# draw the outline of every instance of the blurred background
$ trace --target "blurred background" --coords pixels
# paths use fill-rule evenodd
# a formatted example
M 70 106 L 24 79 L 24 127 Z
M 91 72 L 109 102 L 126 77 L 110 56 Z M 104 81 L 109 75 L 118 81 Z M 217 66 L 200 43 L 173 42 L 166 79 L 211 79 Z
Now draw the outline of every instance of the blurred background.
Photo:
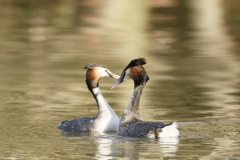
M 227 157 L 231 155 L 240 159 L 239 152 L 240 93 L 240 1 L 236 0 L 121 0 L 50 0 L 35 1 L 31 0 L 0 0 L 0 125 L 1 131 L 0 140 L 3 147 L 0 147 L 0 158 L 11 157 L 30 159 L 35 158 L 70 158 L 93 158 L 98 159 L 128 157 L 136 159 L 144 159 L 151 155 L 151 159 L 162 157 L 178 157 L 186 159 L 195 157 L 209 159 Z M 80 141 L 67 137 L 63 138 L 60 131 L 56 129 L 58 122 L 62 120 L 86 116 L 95 116 L 97 112 L 96 104 L 85 84 L 85 71 L 83 67 L 88 63 L 99 63 L 108 67 L 113 72 L 119 75 L 131 59 L 144 57 L 148 60 L 145 66 L 150 79 L 142 94 L 140 112 L 144 120 L 169 122 L 178 120 L 184 139 L 178 143 L 178 149 L 170 150 L 171 154 L 157 154 L 158 147 L 148 150 L 149 146 L 143 141 L 137 143 L 128 140 L 121 144 L 113 138 L 91 137 Z M 109 90 L 115 79 L 102 79 L 100 84 L 103 95 L 115 111 L 119 117 L 128 104 L 133 88 L 133 81 L 128 81 L 113 89 Z M 124 151 L 125 144 L 132 146 L 135 152 Z M 187 144 L 189 148 L 180 146 Z M 193 152 L 186 152 L 192 148 Z M 155 143 L 149 142 L 152 147 Z M 195 153 L 195 149 L 201 151 Z

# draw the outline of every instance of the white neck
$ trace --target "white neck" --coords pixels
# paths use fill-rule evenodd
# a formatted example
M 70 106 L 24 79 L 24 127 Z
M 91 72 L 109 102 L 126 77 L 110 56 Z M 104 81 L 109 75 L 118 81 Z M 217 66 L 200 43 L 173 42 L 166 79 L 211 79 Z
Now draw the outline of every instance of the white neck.
M 99 113 L 101 111 L 105 111 L 112 110 L 112 109 L 107 102 L 103 96 L 101 92 L 99 87 L 95 88 L 94 87 L 93 92 L 94 94 L 98 104 L 99 109 Z
M 113 131 L 117 130 L 118 125 L 119 121 L 117 116 L 116 114 L 104 98 L 101 92 L 99 87 L 95 88 L 92 89 L 92 90 L 97 102 L 98 106 L 98 112 L 97 119 L 98 123 L 96 128 L 98 129 L 96 130 L 106 131 L 113 130 Z

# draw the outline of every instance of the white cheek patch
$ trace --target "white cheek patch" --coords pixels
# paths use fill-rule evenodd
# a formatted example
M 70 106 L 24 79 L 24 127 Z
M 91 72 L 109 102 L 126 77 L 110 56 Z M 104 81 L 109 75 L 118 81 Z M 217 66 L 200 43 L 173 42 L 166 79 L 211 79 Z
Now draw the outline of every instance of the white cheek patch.
M 131 79 L 131 77 L 129 75 L 129 69 L 125 71 L 125 75 L 123 81 Z
M 108 73 L 107 74 L 106 69 L 108 71 L 108 69 L 104 68 L 98 68 L 99 75 L 103 78 L 104 77 L 109 77 Z

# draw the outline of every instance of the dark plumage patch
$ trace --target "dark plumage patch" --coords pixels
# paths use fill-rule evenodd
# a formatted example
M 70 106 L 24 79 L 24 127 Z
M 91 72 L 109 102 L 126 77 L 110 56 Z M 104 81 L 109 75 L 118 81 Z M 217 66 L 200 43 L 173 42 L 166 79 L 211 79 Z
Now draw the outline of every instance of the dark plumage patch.
M 124 70 L 124 71 L 129 68 L 135 66 L 139 66 L 147 64 L 146 63 L 146 59 L 144 58 L 136 58 L 138 59 L 133 59 L 126 67 Z
M 91 118 L 93 117 L 86 117 L 82 118 L 79 118 L 71 120 L 68 120 L 60 122 L 59 126 L 57 127 L 60 129 L 66 131 L 75 131 L 88 132 L 93 130 L 95 124 L 93 123 L 95 119 L 95 117 Z
M 120 124 L 120 126 L 117 132 L 118 135 L 126 137 L 143 137 L 148 135 L 149 134 L 154 134 L 156 139 L 157 137 L 158 139 L 158 135 L 155 135 L 160 132 L 162 131 L 160 130 L 166 126 L 166 125 L 160 122 L 148 122 L 140 121 L 140 120 L 136 122 L 127 122 L 123 124 Z
M 95 68 L 93 67 L 98 67 L 107 68 L 107 67 L 101 64 L 93 63 L 89 63 L 91 64 L 88 64 L 83 68 L 88 70 L 91 69 Z
M 146 77 L 146 82 L 149 80 L 149 76 L 147 74 Z

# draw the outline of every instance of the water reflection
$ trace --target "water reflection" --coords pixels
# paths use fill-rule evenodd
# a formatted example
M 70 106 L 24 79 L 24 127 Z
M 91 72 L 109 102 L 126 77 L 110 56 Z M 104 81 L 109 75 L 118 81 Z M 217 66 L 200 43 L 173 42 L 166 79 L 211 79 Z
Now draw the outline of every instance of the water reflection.
M 152 158 L 156 157 L 160 158 L 167 157 L 175 157 L 178 150 L 178 146 L 179 140 L 178 138 L 162 138 L 158 140 L 157 140 L 153 138 L 152 139 L 146 138 L 140 138 L 120 137 L 118 136 L 114 133 L 103 133 L 101 134 L 97 133 L 75 132 L 68 132 L 62 131 L 61 134 L 63 136 L 75 138 L 79 137 L 77 138 L 85 137 L 85 139 L 88 139 L 89 143 L 95 144 L 96 152 L 95 158 L 98 159 L 114 159 L 118 157 L 120 155 L 130 159 L 139 159 L 142 155 L 152 157 Z M 80 146 L 83 147 L 85 146 Z
M 98 144 L 97 147 L 98 151 L 96 155 L 96 159 L 100 159 L 98 160 L 105 159 L 113 159 L 117 157 L 113 156 L 115 152 L 116 154 L 116 149 L 113 148 L 114 142 L 116 145 L 116 141 L 113 140 L 108 138 L 109 137 L 102 137 L 98 139 L 97 144 Z
M 177 138 L 161 138 L 159 141 L 160 149 L 164 156 L 165 157 L 175 157 L 176 155 L 176 153 L 178 150 L 179 139 Z

